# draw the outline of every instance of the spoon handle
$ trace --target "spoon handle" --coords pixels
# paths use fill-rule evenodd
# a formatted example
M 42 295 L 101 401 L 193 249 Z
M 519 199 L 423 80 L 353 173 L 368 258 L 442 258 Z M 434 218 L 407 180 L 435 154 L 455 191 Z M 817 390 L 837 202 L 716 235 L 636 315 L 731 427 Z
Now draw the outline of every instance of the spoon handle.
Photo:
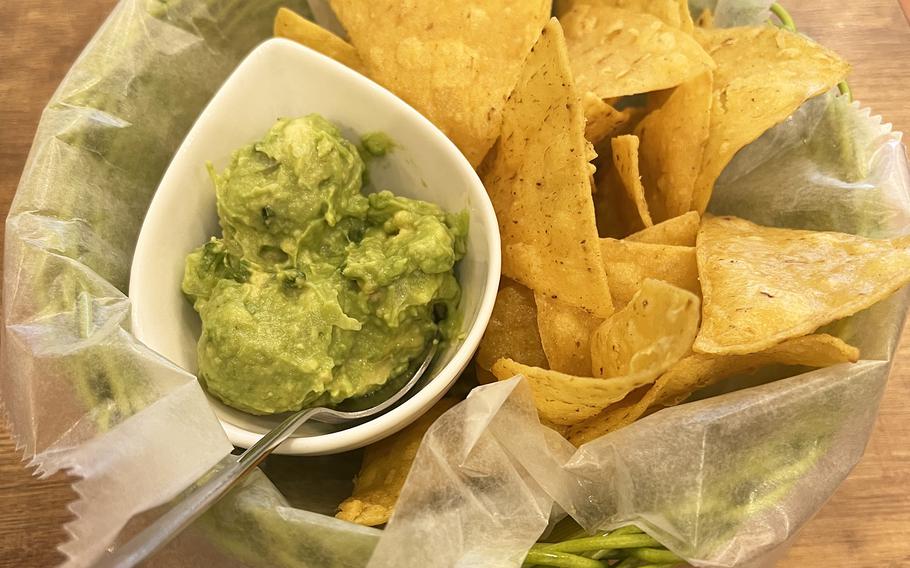
M 113 552 L 99 561 L 96 566 L 104 568 L 129 568 L 138 564 L 159 550 L 206 511 L 267 457 L 272 451 L 315 414 L 319 412 L 320 408 L 311 408 L 293 414 L 263 437 L 236 460 L 212 475 L 207 479 L 203 478 L 195 487 L 189 490 L 177 504 L 132 538 Z

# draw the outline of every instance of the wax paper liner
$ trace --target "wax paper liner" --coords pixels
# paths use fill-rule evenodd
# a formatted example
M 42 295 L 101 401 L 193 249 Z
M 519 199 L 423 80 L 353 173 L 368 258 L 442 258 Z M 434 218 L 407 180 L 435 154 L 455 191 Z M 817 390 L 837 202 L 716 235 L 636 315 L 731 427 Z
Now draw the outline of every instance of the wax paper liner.
M 349 494 L 360 454 L 315 458 L 276 457 L 154 559 L 150 566 L 518 566 L 526 550 L 551 523 L 567 513 L 589 530 L 635 522 L 679 554 L 705 566 L 759 565 L 780 554 L 798 527 L 817 510 L 859 458 L 869 434 L 909 300 L 902 293 L 829 329 L 862 347 L 863 362 L 798 374 L 800 369 L 770 369 L 759 375 L 736 378 L 697 395 L 704 400 L 662 411 L 575 451 L 562 438 L 539 426 L 524 383 L 519 379 L 479 388 L 437 422 L 423 443 L 394 518 L 384 533 L 331 518 L 335 505 Z M 191 481 L 229 456 L 231 449 L 194 378 L 138 343 L 130 333 L 127 279 L 133 248 L 145 210 L 167 163 L 204 104 L 245 53 L 269 34 L 272 15 L 279 2 L 307 14 L 304 2 L 265 0 L 122 0 L 80 58 L 45 110 L 7 225 L 3 312 L 4 322 L 2 399 L 18 444 L 42 475 L 65 469 L 79 477 L 70 541 L 62 546 L 69 566 L 88 566 L 157 515 Z M 832 95 L 815 100 L 739 155 L 721 179 L 711 209 L 783 226 L 839 229 L 878 237 L 907 233 L 910 213 L 906 159 L 899 137 L 857 105 Z M 762 21 L 766 4 L 722 0 L 715 6 L 719 25 Z

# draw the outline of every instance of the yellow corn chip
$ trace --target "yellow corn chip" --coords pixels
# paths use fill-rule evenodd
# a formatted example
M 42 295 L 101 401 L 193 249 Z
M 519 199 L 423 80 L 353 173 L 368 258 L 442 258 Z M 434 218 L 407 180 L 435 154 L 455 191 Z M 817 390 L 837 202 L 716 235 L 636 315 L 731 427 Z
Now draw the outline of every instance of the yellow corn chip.
M 510 359 L 501 359 L 494 364 L 492 371 L 499 380 L 506 380 L 517 375 L 523 375 L 530 383 L 538 413 L 542 420 L 557 426 L 571 426 L 596 415 L 609 405 L 622 399 L 630 392 L 641 386 L 652 383 L 656 378 L 656 374 L 643 373 L 606 379 L 589 377 L 580 377 L 520 364 Z
M 521 285 L 504 277 L 501 282 L 489 323 L 479 346 L 475 359 L 477 370 L 477 376 L 479 383 L 496 381 L 489 372 L 495 362 L 502 358 L 509 358 L 523 362 L 529 365 L 543 367 L 547 366 L 547 357 L 543 349 L 537 325 L 537 310 L 533 292 Z
M 788 117 L 807 99 L 827 91 L 847 75 L 850 66 L 833 52 L 801 35 L 771 26 L 760 27 L 703 29 L 696 30 L 696 35 L 717 64 L 714 79 L 709 135 L 700 170 L 693 192 L 692 209 L 704 214 L 717 178 L 736 153 L 770 128 Z
M 509 359 L 501 359 L 494 364 L 493 373 L 501 381 L 520 374 L 527 378 L 532 387 L 536 407 L 542 420 L 557 427 L 574 425 L 596 415 L 637 388 L 650 384 L 689 351 L 697 329 L 698 317 L 698 299 L 692 294 L 661 282 L 649 280 L 626 309 L 616 313 L 604 323 L 592 337 L 591 354 L 594 358 L 594 363 L 608 378 L 578 376 L 526 366 Z
M 524 60 L 550 14 L 550 2 L 546 0 L 465 0 L 457 2 L 378 0 L 331 0 L 331 5 L 362 59 L 369 76 L 399 95 L 441 128 L 458 146 L 473 165 L 479 164 L 498 135 L 502 108 L 518 77 Z
M 356 479 L 352 496 L 340 504 L 337 518 L 363 525 L 374 526 L 386 523 L 390 518 L 424 435 L 433 423 L 445 412 L 460 401 L 445 397 L 413 423 L 398 433 L 366 447 L 360 471 Z
M 274 21 L 274 36 L 290 39 L 317 51 L 363 74 L 363 63 L 354 47 L 336 35 L 287 8 L 280 7 Z
M 858 361 L 859 351 L 840 339 L 826 334 L 816 334 L 791 339 L 760 352 L 743 355 L 711 355 L 695 353 L 682 360 L 665 374 L 665 386 L 656 403 L 662 406 L 673 406 L 686 400 L 693 392 L 714 384 L 720 380 L 762 367 L 775 364 L 793 365 L 813 367 L 824 367 L 840 363 Z
M 678 404 L 684 401 L 694 392 L 723 380 L 767 365 L 778 364 L 818 367 L 857 361 L 859 354 L 855 348 L 832 336 L 821 334 L 791 339 L 762 352 L 746 355 L 729 355 L 723 356 L 699 354 L 693 354 L 680 360 L 650 386 L 642 387 L 594 417 L 571 427 L 564 435 L 577 446 L 633 423 L 651 409 Z
M 706 72 L 687 81 L 670 92 L 661 106 L 649 114 L 640 122 L 635 131 L 641 140 L 640 152 L 642 183 L 648 190 L 648 205 L 655 221 L 661 221 L 681 215 L 690 210 L 695 183 L 699 173 L 704 150 L 708 140 L 713 78 L 711 72 Z
M 617 307 L 626 305 L 638 291 L 646 279 L 651 278 L 664 281 L 689 291 L 697 295 L 701 293 L 699 282 L 695 247 L 661 245 L 606 238 L 600 240 L 601 249 L 613 297 Z
M 555 0 L 556 15 L 561 16 L 571 9 L 574 5 L 583 2 L 594 4 L 601 4 L 634 12 L 649 14 L 659 19 L 669 26 L 682 30 L 688 33 L 692 33 L 694 27 L 687 0 Z
M 579 92 L 591 91 L 603 99 L 642 93 L 674 87 L 714 67 L 713 61 L 688 33 L 669 26 L 653 16 L 600 4 L 577 3 L 560 19 L 566 31 L 570 60 Z
M 658 280 L 646 279 L 638 293 L 626 306 L 605 320 L 596 330 L 591 338 L 592 371 L 595 376 L 604 378 L 648 372 L 659 374 L 689 353 L 697 332 L 700 314 L 699 298 L 690 292 Z
M 694 247 L 700 222 L 700 217 L 697 212 L 691 211 L 680 216 L 672 218 L 628 236 L 625 240 L 643 243 Z
M 590 92 L 586 92 L 582 100 L 586 122 L 585 129 L 585 138 L 593 145 L 613 135 L 617 130 L 630 121 L 631 113 L 627 111 L 619 111 L 602 99 Z
M 891 240 L 875 240 L 841 233 L 808 231 L 763 227 L 735 217 L 708 217 L 702 223 L 697 242 L 698 269 L 702 284 L 704 298 L 702 327 L 694 347 L 697 352 L 723 354 L 744 354 L 762 351 L 785 340 L 807 334 L 830 322 L 852 315 L 886 298 L 910 280 L 910 237 Z
M 622 238 L 632 233 L 643 230 L 645 226 L 635 204 L 629 196 L 613 162 L 612 148 L 610 144 L 607 149 L 608 153 L 598 160 L 599 165 L 594 176 L 596 191 L 593 197 L 596 223 L 599 236 L 603 237 Z
M 590 340 L 592 332 L 604 321 L 586 311 L 538 293 L 535 297 L 537 312 L 537 326 L 540 336 L 540 341 L 546 354 L 549 369 L 573 375 L 587 375 L 591 369 L 591 353 Z M 508 355 L 502 355 L 535 366 L 529 361 Z
M 644 189 L 639 172 L 639 140 L 637 136 L 625 135 L 611 139 L 614 166 L 630 201 L 634 204 L 636 211 L 641 223 L 645 227 L 649 227 L 654 224 L 651 217 Z
M 489 194 L 499 221 L 503 250 L 503 274 L 539 292 L 603 317 L 612 313 L 613 307 L 599 248 L 591 192 L 587 142 L 584 138 L 584 120 L 581 105 L 575 93 L 562 31 L 554 18 L 544 29 L 503 112 L 502 135 L 481 168 L 480 175 Z

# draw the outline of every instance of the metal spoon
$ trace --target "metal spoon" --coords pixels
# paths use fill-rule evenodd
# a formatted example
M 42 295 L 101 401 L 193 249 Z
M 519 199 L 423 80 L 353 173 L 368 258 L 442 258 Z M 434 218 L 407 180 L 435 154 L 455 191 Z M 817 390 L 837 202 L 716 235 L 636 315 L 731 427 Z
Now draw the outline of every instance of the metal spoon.
M 424 374 L 435 356 L 440 342 L 435 338 L 429 347 L 425 358 L 406 384 L 393 395 L 379 404 L 366 409 L 353 412 L 345 412 L 323 407 L 309 408 L 294 413 L 265 435 L 255 444 L 240 455 L 236 461 L 203 482 L 186 494 L 181 501 L 143 530 L 98 563 L 96 567 L 111 568 L 126 568 L 134 566 L 153 555 L 213 505 L 258 465 L 276 448 L 306 422 L 312 420 L 332 424 L 342 424 L 371 417 L 391 407 L 413 388 Z

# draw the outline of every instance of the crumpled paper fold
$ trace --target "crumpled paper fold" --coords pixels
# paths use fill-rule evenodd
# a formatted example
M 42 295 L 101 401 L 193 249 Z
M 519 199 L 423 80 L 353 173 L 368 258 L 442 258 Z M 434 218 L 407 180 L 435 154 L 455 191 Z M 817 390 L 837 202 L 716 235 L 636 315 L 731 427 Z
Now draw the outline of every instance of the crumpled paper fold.
M 729 380 L 695 396 L 698 401 L 664 410 L 578 449 L 538 422 L 526 383 L 519 378 L 478 388 L 439 420 L 425 437 L 394 517 L 384 532 L 333 519 L 334 507 L 349 494 L 360 454 L 312 458 L 274 457 L 150 562 L 151 566 L 362 567 L 519 566 L 529 545 L 566 514 L 591 531 L 634 522 L 674 551 L 700 566 L 765 566 L 830 495 L 860 457 L 867 441 L 910 299 L 904 290 L 876 306 L 826 328 L 862 348 L 861 362 L 812 371 L 786 369 Z M 45 110 L 7 224 L 3 294 L 2 401 L 17 442 L 42 475 L 66 469 L 80 478 L 65 551 L 68 566 L 89 566 L 152 519 L 199 476 L 230 456 L 231 448 L 194 377 L 143 346 L 130 334 L 128 278 L 133 249 L 148 203 L 173 153 L 209 98 L 246 52 L 270 35 L 272 17 L 279 4 L 309 14 L 303 0 L 122 0 L 80 57 Z M 881 237 L 910 233 L 910 180 L 901 137 L 856 103 L 829 94 L 816 99 L 740 153 L 721 178 L 710 210 L 779 226 L 839 230 Z M 719 26 L 767 20 L 766 0 L 701 2 L 714 8 Z

